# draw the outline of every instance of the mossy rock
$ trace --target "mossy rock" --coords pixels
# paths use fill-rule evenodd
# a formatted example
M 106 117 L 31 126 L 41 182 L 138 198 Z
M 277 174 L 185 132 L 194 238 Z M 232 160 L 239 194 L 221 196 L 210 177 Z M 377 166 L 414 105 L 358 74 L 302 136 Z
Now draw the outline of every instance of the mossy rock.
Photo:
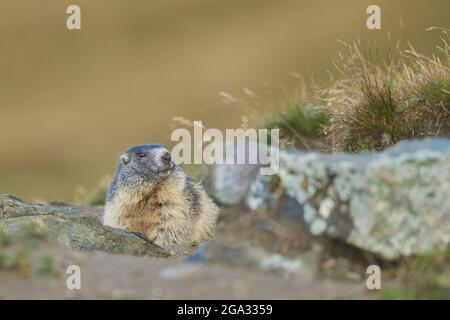
M 99 209 L 78 207 L 31 204 L 11 195 L 0 195 L 0 231 L 8 234 L 17 234 L 24 229 L 33 230 L 41 234 L 45 234 L 45 238 L 58 243 L 70 249 L 84 251 L 103 251 L 108 253 L 165 257 L 170 256 L 169 252 L 141 236 L 118 229 L 105 226 L 101 223 Z

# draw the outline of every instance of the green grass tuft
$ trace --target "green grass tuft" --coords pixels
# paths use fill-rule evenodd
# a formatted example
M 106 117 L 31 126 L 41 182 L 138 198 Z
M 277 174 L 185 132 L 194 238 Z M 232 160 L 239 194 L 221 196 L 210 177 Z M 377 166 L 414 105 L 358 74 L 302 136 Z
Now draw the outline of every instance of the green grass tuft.
M 327 122 L 327 117 L 322 108 L 316 107 L 297 98 L 292 100 L 286 109 L 284 110 L 274 112 L 269 119 L 266 120 L 264 127 L 268 129 L 280 129 L 280 138 L 283 140 L 293 140 L 295 146 L 310 149 L 310 145 L 316 145 L 312 140 L 324 138 L 323 129 Z
M 362 55 L 360 42 L 345 44 L 346 50 L 334 64 L 337 70 L 338 76 L 334 76 L 331 85 L 326 87 L 316 87 L 314 101 L 319 101 L 315 106 L 304 99 L 294 98 L 284 110 L 274 112 L 264 123 L 264 127 L 271 129 L 279 127 L 281 138 L 300 148 L 353 152 L 365 150 L 382 150 L 404 139 L 432 137 L 450 137 L 450 48 L 448 40 L 443 40 L 443 46 L 437 46 L 438 53 L 430 58 L 418 53 L 412 48 L 402 51 L 397 47 L 393 53 L 387 51 L 387 58 L 375 63 L 372 52 Z M 321 144 L 311 143 L 318 140 Z
M 329 120 L 326 130 L 334 150 L 354 152 L 365 150 L 381 150 L 404 139 L 431 137 L 450 137 L 450 47 L 444 40 L 444 47 L 440 48 L 440 56 L 426 57 L 411 49 L 391 55 L 387 62 L 383 66 L 379 66 L 362 54 L 358 44 L 347 45 L 348 53 L 340 56 L 341 60 L 335 64 L 344 78 L 334 81 L 333 86 L 321 90 L 320 95 L 326 104 Z
M 398 284 L 383 289 L 381 298 L 386 299 L 450 299 L 450 246 L 445 251 L 429 253 L 425 255 L 411 258 L 403 262 L 397 271 Z
M 58 274 L 55 269 L 54 266 L 54 262 L 52 257 L 50 256 L 44 256 L 42 257 L 41 257 L 38 263 L 35 273 L 40 276 L 51 277 L 56 277 Z
M 24 274 L 31 274 L 32 258 L 31 260 L 32 253 L 37 249 L 37 241 L 46 239 L 46 234 L 32 228 L 25 227 L 14 234 L 8 233 L 0 229 L 0 270 L 14 271 L 18 271 Z

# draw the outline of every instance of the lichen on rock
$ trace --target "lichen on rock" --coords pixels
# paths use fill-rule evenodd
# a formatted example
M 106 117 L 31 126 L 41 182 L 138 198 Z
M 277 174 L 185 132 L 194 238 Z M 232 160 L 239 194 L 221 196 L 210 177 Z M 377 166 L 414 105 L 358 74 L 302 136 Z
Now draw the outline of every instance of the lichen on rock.
M 101 212 L 92 208 L 88 208 L 64 206 L 57 206 L 34 204 L 27 203 L 16 197 L 9 195 L 0 195 L 0 231 L 12 234 L 18 233 L 25 228 L 34 230 L 46 235 L 46 238 L 71 249 L 85 251 L 104 251 L 110 253 L 151 256 L 170 256 L 169 252 L 153 243 L 149 240 L 137 235 L 118 229 L 105 226 L 101 223 L 100 216 Z
M 359 248 L 373 252 L 388 260 L 444 248 L 450 241 L 450 141 L 443 139 L 429 139 L 421 141 L 405 141 L 381 153 L 341 154 L 330 155 L 317 153 L 307 153 L 292 151 L 280 153 L 280 180 L 287 193 L 304 206 L 304 217 L 314 235 L 325 235 L 343 240 Z
M 236 170 L 224 170 L 222 176 L 210 175 L 213 184 L 222 181 L 233 181 L 225 188 L 210 191 L 223 195 L 238 189 L 239 200 L 233 203 L 244 202 L 252 211 L 267 210 L 307 225 L 310 233 L 316 236 L 324 236 L 341 240 L 351 245 L 373 253 L 387 260 L 394 260 L 404 256 L 419 255 L 429 252 L 442 249 L 450 243 L 450 139 L 429 139 L 403 141 L 382 152 L 341 153 L 329 154 L 288 149 L 280 151 L 280 165 L 278 173 L 273 176 L 264 176 L 257 174 L 246 176 L 242 174 L 243 170 L 255 170 L 245 165 Z

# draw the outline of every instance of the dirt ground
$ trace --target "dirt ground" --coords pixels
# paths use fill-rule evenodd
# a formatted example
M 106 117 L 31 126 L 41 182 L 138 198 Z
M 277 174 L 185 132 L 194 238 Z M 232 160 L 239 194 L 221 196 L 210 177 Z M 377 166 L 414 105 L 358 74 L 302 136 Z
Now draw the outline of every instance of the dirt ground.
M 28 276 L 16 271 L 0 271 L 0 298 L 5 299 L 347 299 L 374 298 L 365 288 L 364 283 L 357 283 L 328 280 L 294 278 L 214 264 L 206 265 L 184 263 L 178 258 L 156 258 L 121 256 L 97 252 L 85 253 L 68 251 L 56 245 L 42 244 L 40 248 L 40 254 L 48 254 L 55 258 L 55 276 Z M 65 273 L 67 267 L 73 263 L 81 267 L 81 290 L 67 290 L 66 280 L 69 275 Z
M 342 266 L 337 258 L 328 258 L 324 254 L 318 264 L 323 271 L 314 274 L 269 272 L 239 264 L 242 258 L 238 254 L 221 256 L 219 251 L 212 245 L 212 260 L 207 263 L 194 263 L 185 261 L 187 256 L 195 252 L 195 248 L 177 248 L 175 256 L 168 258 L 139 257 L 109 254 L 102 252 L 75 252 L 47 242 L 39 242 L 38 247 L 33 254 L 36 259 L 40 257 L 51 257 L 51 268 L 43 275 L 29 274 L 18 271 L 0 271 L 0 299 L 7 299 L 372 299 L 378 296 L 366 289 L 365 278 L 350 279 L 344 276 L 329 276 L 323 266 Z M 301 255 L 310 252 L 312 246 L 310 237 L 305 235 L 300 225 L 284 219 L 232 210 L 223 212 L 219 221 L 217 236 L 214 243 L 231 248 L 253 247 L 258 248 L 262 247 L 286 257 Z M 81 272 L 81 290 L 68 290 L 65 282 L 69 276 L 66 272 L 68 265 L 79 265 Z M 348 265 L 344 265 L 346 272 L 350 269 Z

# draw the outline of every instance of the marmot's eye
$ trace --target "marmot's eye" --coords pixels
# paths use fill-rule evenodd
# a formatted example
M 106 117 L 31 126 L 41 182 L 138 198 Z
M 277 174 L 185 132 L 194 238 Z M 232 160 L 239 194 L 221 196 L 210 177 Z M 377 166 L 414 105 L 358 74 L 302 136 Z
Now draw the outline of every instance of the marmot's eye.
M 138 153 L 138 156 L 141 158 L 145 158 L 147 155 L 144 153 Z

